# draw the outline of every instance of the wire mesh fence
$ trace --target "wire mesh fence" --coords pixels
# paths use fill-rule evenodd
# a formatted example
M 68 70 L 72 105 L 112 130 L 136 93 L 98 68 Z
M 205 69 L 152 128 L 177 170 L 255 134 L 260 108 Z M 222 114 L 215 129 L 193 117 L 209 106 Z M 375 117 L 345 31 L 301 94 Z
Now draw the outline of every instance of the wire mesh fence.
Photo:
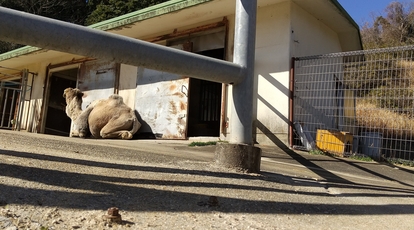
M 414 46 L 340 53 L 298 58 L 294 58 L 293 119 L 294 130 L 293 147 L 308 150 L 317 149 L 341 156 L 348 156 L 354 154 L 368 156 L 378 161 L 383 160 L 414 164 Z

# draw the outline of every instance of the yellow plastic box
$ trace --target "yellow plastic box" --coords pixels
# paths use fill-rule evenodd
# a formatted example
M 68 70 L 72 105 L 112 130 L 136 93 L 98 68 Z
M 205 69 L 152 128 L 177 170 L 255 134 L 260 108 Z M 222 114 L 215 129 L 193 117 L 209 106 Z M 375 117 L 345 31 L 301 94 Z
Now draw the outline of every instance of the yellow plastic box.
M 344 156 L 345 153 L 351 153 L 352 149 L 353 140 L 353 136 L 352 134 L 348 132 L 344 132 L 327 130 L 317 130 L 316 147 L 323 151 L 324 151 L 328 152 L 332 154 L 340 156 Z

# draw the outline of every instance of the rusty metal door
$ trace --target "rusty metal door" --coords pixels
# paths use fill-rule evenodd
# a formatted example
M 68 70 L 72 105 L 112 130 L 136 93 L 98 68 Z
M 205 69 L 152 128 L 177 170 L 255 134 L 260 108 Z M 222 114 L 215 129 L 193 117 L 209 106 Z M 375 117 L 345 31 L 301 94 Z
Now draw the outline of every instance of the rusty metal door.
M 155 134 L 155 138 L 166 139 L 185 139 L 187 130 L 187 114 L 189 78 L 187 77 L 149 69 L 139 68 L 138 75 L 136 93 L 135 107 L 142 119 L 144 123 L 140 131 L 142 133 L 148 133 Z M 190 50 L 183 44 L 172 47 L 175 48 L 185 50 Z
M 118 72 L 119 66 L 117 63 L 108 61 L 94 61 L 92 62 L 87 62 L 81 65 L 80 72 L 78 79 L 78 87 L 84 94 L 83 100 L 82 109 L 84 109 L 93 101 L 99 99 L 104 99 L 115 93 L 117 89 L 118 76 L 119 70 Z

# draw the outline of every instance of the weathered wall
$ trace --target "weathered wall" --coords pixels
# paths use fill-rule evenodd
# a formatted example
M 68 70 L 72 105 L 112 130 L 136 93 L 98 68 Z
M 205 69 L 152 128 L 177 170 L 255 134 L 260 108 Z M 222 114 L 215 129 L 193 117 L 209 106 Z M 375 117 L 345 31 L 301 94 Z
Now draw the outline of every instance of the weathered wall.
M 289 69 L 290 61 L 289 57 L 290 29 L 290 21 L 291 15 L 289 2 L 283 2 L 268 7 L 259 9 L 257 21 L 256 54 L 255 75 L 257 79 L 255 88 L 256 94 L 254 101 L 255 108 L 254 113 L 256 119 L 254 123 L 256 128 L 256 140 L 259 144 L 268 145 L 276 144 L 278 137 L 285 141 L 288 129 L 289 93 Z
M 121 64 L 120 69 L 119 83 L 118 94 L 123 97 L 125 104 L 126 104 L 133 109 L 135 109 L 135 93 L 137 77 L 137 68 L 138 67 L 129 65 Z
M 138 71 L 135 101 L 135 108 L 138 112 L 143 122 L 140 132 L 148 134 L 151 133 L 155 134 L 157 138 L 170 139 L 182 139 L 186 138 L 187 107 L 188 99 L 186 89 L 188 89 L 189 78 L 164 72 L 143 68 L 139 68 Z

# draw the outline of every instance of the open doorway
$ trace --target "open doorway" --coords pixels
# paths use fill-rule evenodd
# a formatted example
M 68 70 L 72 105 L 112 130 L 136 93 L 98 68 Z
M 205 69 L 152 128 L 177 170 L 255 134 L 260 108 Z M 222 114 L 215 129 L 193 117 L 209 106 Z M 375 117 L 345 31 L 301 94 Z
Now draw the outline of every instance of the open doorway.
M 70 87 L 75 88 L 77 79 L 78 72 L 78 68 L 73 68 L 71 69 L 64 70 L 53 72 L 51 73 L 49 79 L 49 93 L 47 105 L 45 109 L 46 111 L 45 126 L 44 133 L 49 134 L 63 136 L 69 136 L 71 124 L 71 119 L 66 115 L 65 111 L 66 103 L 63 97 L 63 93 L 66 88 Z
M 210 137 L 220 137 L 221 102 L 222 98 L 222 84 L 214 82 L 191 78 L 189 86 L 190 97 L 189 98 L 188 121 L 188 126 L 187 137 L 194 137 L 201 136 Z M 198 54 L 223 60 L 224 58 L 224 48 L 220 48 L 218 49 L 208 50 L 200 52 Z

